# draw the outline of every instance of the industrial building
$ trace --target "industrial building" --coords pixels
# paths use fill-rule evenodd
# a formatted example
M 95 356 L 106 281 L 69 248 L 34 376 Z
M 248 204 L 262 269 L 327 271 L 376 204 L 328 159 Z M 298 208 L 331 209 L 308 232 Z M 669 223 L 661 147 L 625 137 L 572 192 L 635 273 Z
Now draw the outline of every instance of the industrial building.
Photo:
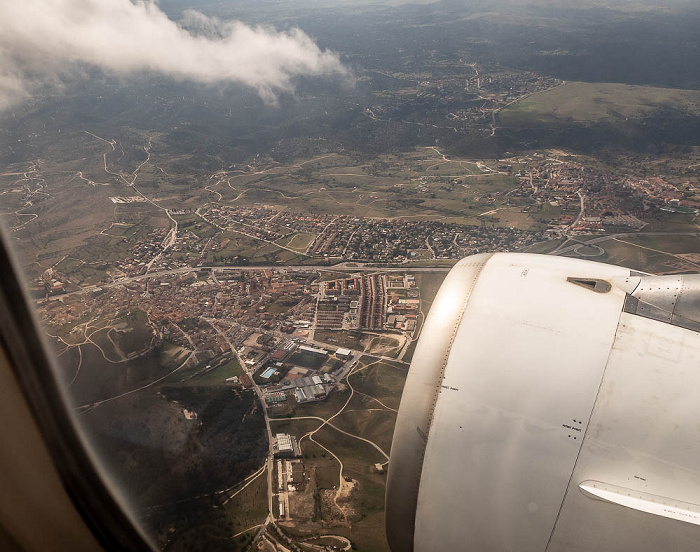
M 289 390 L 294 389 L 294 393 L 296 400 L 300 403 L 312 402 L 325 399 L 328 393 L 329 387 L 333 382 L 332 378 L 326 374 L 310 376 L 291 380 L 283 381 L 280 388 Z
M 275 404 L 286 401 L 288 397 L 282 392 L 273 392 L 269 393 L 265 396 L 265 400 L 268 405 Z
M 301 455 L 298 444 L 295 437 L 288 434 L 279 433 L 275 435 L 275 439 L 273 443 L 273 453 L 275 458 L 295 458 Z
M 293 461 L 287 461 L 287 466 L 288 482 L 297 487 L 301 486 L 305 482 L 304 475 L 304 469 L 303 464 L 298 460 Z
M 316 375 L 308 377 L 299 378 L 292 380 L 288 380 L 281 382 L 281 386 L 288 389 L 292 387 L 298 388 L 311 386 L 315 385 L 319 385 L 328 384 L 333 382 L 332 378 L 325 374 L 321 375 Z
M 298 347 L 298 350 L 304 352 L 320 356 L 325 356 L 329 353 L 326 350 L 312 347 L 303 345 L 302 345 Z
M 326 397 L 327 393 L 326 388 L 322 385 L 311 385 L 313 386 L 299 387 L 295 389 L 295 397 L 299 403 L 304 403 L 317 401 Z
M 289 353 L 289 351 L 284 349 L 280 349 L 273 351 L 270 355 L 270 360 L 274 362 L 279 362 L 284 360 L 285 358 Z

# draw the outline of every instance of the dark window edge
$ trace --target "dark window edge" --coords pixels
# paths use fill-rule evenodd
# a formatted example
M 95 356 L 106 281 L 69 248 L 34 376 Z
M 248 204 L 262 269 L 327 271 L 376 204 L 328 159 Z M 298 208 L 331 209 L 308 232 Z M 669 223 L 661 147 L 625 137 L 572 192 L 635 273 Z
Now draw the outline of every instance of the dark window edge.
M 0 228 L 0 340 L 16 377 L 68 495 L 87 526 L 105 551 L 151 551 L 155 548 L 124 508 L 111 489 L 106 475 L 95 465 L 96 457 L 87 450 L 85 438 L 74 417 L 64 389 L 57 376 L 54 359 L 47 353 L 46 342 L 39 330 L 31 305 L 21 278 L 21 271 L 6 234 Z

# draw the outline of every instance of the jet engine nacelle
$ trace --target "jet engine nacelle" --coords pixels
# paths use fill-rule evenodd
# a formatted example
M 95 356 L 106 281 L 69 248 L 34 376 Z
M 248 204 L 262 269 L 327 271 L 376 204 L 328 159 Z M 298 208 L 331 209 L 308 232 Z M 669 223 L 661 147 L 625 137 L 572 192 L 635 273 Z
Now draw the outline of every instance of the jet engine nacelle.
M 620 267 L 568 258 L 528 254 L 480 254 L 461 260 L 448 275 L 432 305 L 415 352 L 402 398 L 393 439 L 387 486 L 386 515 L 387 535 L 393 551 L 557 552 L 562 551 L 700 551 L 700 275 L 651 276 Z

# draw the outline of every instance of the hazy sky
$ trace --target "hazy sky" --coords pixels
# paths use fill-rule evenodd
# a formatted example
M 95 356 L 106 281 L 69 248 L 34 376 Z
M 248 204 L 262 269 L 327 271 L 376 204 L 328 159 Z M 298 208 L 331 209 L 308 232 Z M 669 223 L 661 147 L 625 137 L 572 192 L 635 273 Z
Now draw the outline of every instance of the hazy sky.
M 336 54 L 320 50 L 310 37 L 297 28 L 283 33 L 270 28 L 252 27 L 236 21 L 220 21 L 189 10 L 181 22 L 171 21 L 154 2 L 136 0 L 9 0 L 0 2 L 0 109 L 29 97 L 34 86 L 52 80 L 60 81 L 76 74 L 81 64 L 95 66 L 114 74 L 123 75 L 146 71 L 203 83 L 238 82 L 255 88 L 266 101 L 274 102 L 276 92 L 292 90 L 294 77 L 302 75 L 348 75 Z

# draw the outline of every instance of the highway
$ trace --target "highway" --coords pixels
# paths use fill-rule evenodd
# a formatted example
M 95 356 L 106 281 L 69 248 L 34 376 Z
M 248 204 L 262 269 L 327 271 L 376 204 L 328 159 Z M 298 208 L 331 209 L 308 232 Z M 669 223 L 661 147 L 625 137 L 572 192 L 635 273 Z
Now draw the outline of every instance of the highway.
M 585 241 L 572 238 L 568 238 L 566 242 L 562 243 L 559 247 L 548 253 L 550 255 L 562 255 L 584 245 L 593 245 L 613 239 L 626 237 L 641 236 L 689 236 L 698 237 L 700 233 L 696 232 L 630 232 L 628 233 L 608 234 L 589 239 Z M 569 242 L 575 242 L 570 245 L 565 245 Z
M 268 512 L 269 516 L 274 516 L 272 499 L 273 495 L 273 484 L 272 486 L 274 457 L 273 448 L 273 438 L 266 403 L 262 391 L 256 382 L 253 376 L 254 370 L 250 370 L 243 360 L 234 346 L 229 339 L 227 335 L 223 332 L 214 324 L 214 320 L 204 318 L 216 332 L 220 336 L 224 339 L 241 367 L 243 368 L 251 381 L 255 392 L 260 402 L 265 422 L 268 439 L 268 455 L 266 463 L 267 469 L 268 499 Z
M 240 266 L 236 265 L 214 266 L 185 267 L 151 272 L 137 276 L 122 278 L 108 283 L 91 285 L 83 287 L 79 290 L 49 297 L 50 301 L 59 300 L 65 297 L 94 292 L 99 290 L 122 286 L 129 283 L 155 278 L 183 274 L 205 270 L 239 270 L 246 271 L 279 270 L 306 272 L 324 271 L 337 272 L 368 272 L 372 273 L 381 272 L 449 272 L 452 266 L 444 267 L 395 267 L 387 268 L 373 267 L 351 263 L 341 263 L 333 266 L 317 265 L 256 265 Z
M 349 262 L 344 262 L 333 266 L 317 265 L 254 265 L 242 266 L 234 265 L 187 267 L 149 272 L 149 273 L 131 277 L 122 278 L 109 283 L 86 286 L 79 290 L 49 297 L 50 301 L 60 300 L 65 297 L 77 295 L 120 286 L 134 282 L 155 278 L 171 276 L 204 270 L 239 270 L 246 271 L 281 270 L 307 272 L 323 271 L 328 272 L 368 272 L 372 273 L 381 272 L 407 272 L 411 273 L 430 272 L 449 272 L 452 266 L 415 267 L 407 266 L 385 268 L 365 265 Z M 586 240 L 578 240 L 574 238 L 570 238 L 560 246 L 547 254 L 554 255 L 560 255 L 570 252 L 583 245 L 592 245 L 615 238 L 621 238 L 633 236 L 660 236 L 664 235 L 689 236 L 697 237 L 700 233 L 696 232 L 627 232 L 629 233 L 607 234 Z M 580 215 L 583 211 L 583 197 L 581 197 L 582 209 Z M 574 242 L 569 245 L 565 245 L 569 242 Z

